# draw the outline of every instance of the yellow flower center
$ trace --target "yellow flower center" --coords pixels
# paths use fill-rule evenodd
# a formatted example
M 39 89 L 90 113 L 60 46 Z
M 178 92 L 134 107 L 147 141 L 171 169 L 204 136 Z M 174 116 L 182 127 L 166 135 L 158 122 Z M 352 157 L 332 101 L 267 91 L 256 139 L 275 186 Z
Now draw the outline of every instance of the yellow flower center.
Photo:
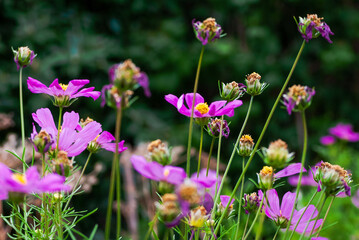
M 23 185 L 26 185 L 27 184 L 27 180 L 25 176 L 25 175 L 17 173 L 14 173 L 12 176 L 13 180 L 14 180 L 19 183 Z
M 59 84 L 64 91 L 67 91 L 65 90 L 69 87 L 68 86 L 67 84 L 63 84 L 61 83 Z
M 165 169 L 163 174 L 164 174 L 165 177 L 169 177 L 168 176 L 170 172 L 169 169 Z
M 209 109 L 208 104 L 206 103 L 200 103 L 196 105 L 195 109 L 201 113 L 201 114 L 205 114 L 208 113 Z
M 273 168 L 272 167 L 264 166 L 262 170 L 260 172 L 261 175 L 272 175 L 273 171 Z
M 99 137 L 101 135 L 97 135 L 97 137 L 92 141 L 96 141 Z

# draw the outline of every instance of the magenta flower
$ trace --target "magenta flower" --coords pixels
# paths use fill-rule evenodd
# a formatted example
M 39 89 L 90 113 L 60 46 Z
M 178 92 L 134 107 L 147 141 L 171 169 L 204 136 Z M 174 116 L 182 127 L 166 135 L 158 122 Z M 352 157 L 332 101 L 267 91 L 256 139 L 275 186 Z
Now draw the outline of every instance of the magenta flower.
M 33 93 L 43 93 L 54 97 L 54 105 L 61 107 L 67 107 L 71 105 L 77 98 L 82 97 L 90 97 L 96 100 L 100 95 L 100 91 L 93 91 L 95 87 L 91 87 L 82 89 L 80 89 L 90 82 L 90 81 L 86 79 L 80 80 L 71 80 L 68 84 L 64 84 L 58 83 L 58 79 L 56 79 L 51 83 L 49 87 L 48 87 L 39 81 L 30 77 L 29 77 L 27 81 L 28 89 Z
M 208 18 L 202 22 L 198 21 L 194 19 L 192 20 L 192 24 L 196 37 L 202 44 L 203 45 L 205 45 L 216 40 L 220 38 L 223 31 L 221 27 L 216 21 L 214 18 Z
M 88 143 L 96 138 L 102 131 L 101 126 L 102 125 L 95 121 L 89 122 L 83 129 L 79 124 L 79 115 L 73 111 L 71 112 L 66 112 L 63 116 L 63 121 L 60 133 L 59 140 L 59 150 L 63 150 L 67 153 L 69 157 L 76 156 L 83 152 L 87 147 Z M 32 114 L 34 120 L 40 127 L 48 133 L 55 138 L 52 145 L 52 150 L 56 149 L 58 130 L 56 126 L 52 115 L 49 109 L 45 108 L 41 108 Z
M 302 186 L 317 186 L 317 182 L 314 180 L 312 171 L 314 170 L 311 167 L 310 170 L 306 176 L 304 175 L 302 176 L 301 183 Z M 288 180 L 289 184 L 293 186 L 297 186 L 299 180 L 299 176 L 291 176 L 293 177 L 289 177 Z
M 311 101 L 313 96 L 315 95 L 315 91 L 314 88 L 310 88 L 306 86 L 296 85 L 294 85 L 287 90 L 289 90 L 287 94 L 283 94 L 283 103 L 284 105 L 287 109 L 289 115 L 291 115 L 292 111 L 303 111 L 311 105 Z
M 226 115 L 230 117 L 234 116 L 234 109 L 242 105 L 242 100 L 235 100 L 231 102 L 227 103 L 228 102 L 223 100 L 219 101 L 215 101 L 208 106 L 204 99 L 201 95 L 197 93 L 195 99 L 193 118 L 199 118 L 212 117 Z M 192 107 L 193 99 L 193 93 L 188 93 L 186 94 L 182 94 L 179 98 L 171 94 L 165 95 L 165 100 L 174 106 L 182 114 L 189 117 L 191 116 Z
M 0 200 L 8 199 L 8 193 L 23 193 L 27 194 L 38 193 L 49 192 L 70 191 L 71 187 L 69 185 L 65 185 L 65 178 L 55 173 L 46 175 L 45 177 L 41 178 L 35 166 L 31 167 L 27 170 L 25 174 L 14 173 L 4 164 L 0 163 L 0 184 L 1 182 Z
M 279 198 L 276 189 L 271 189 L 266 192 L 267 201 L 264 201 L 264 205 L 266 206 L 265 211 L 266 215 L 275 222 L 275 224 L 281 228 L 286 228 L 290 218 L 295 202 L 296 193 L 287 192 L 283 197 L 281 205 L 279 203 Z M 314 205 L 309 205 L 309 206 L 303 215 L 295 231 L 301 233 L 305 230 L 306 234 L 310 233 L 314 225 L 315 219 L 317 217 L 318 213 Z M 294 209 L 294 211 L 290 227 L 289 229 L 293 230 L 303 212 L 304 212 L 305 208 L 298 211 Z M 314 230 L 315 230 L 321 226 L 323 219 L 319 219 L 316 224 Z M 306 230 L 305 229 L 307 224 L 308 226 Z M 261 192 L 258 194 L 263 195 Z
M 315 14 L 307 14 L 306 18 L 299 17 L 298 31 L 300 32 L 302 36 L 306 41 L 307 42 L 313 38 L 316 38 L 320 36 L 320 35 L 324 38 L 330 43 L 333 43 L 330 39 L 330 35 L 334 35 L 330 28 L 326 23 L 321 21 L 324 18 L 320 18 Z
M 340 139 L 345 140 L 351 142 L 358 142 L 359 140 L 359 133 L 353 131 L 353 126 L 350 124 L 348 124 L 338 123 L 336 126 L 329 129 L 330 134 Z
M 327 135 L 329 136 L 322 136 L 320 139 L 320 143 L 323 145 L 330 145 L 334 144 L 336 140 L 335 139 L 333 136 Z
M 228 203 L 230 207 L 232 204 L 233 206 L 234 200 L 233 198 L 231 201 L 232 202 L 229 202 L 230 196 L 224 195 L 220 195 L 220 197 L 221 203 L 223 207 L 227 207 Z
M 108 151 L 115 152 L 116 150 L 116 143 L 112 141 L 114 141 L 116 140 L 114 136 L 110 133 L 108 131 L 104 131 L 93 140 L 88 144 L 87 149 L 91 152 L 95 153 L 96 152 L 100 149 L 104 149 Z M 128 147 L 124 147 L 124 140 L 123 140 L 118 143 L 118 152 L 120 153 L 126 150 L 127 148 Z
M 145 177 L 155 181 L 164 181 L 174 185 L 177 185 L 182 183 L 186 177 L 186 173 L 185 172 L 182 168 L 178 167 L 170 166 L 163 166 L 160 164 L 156 162 L 148 162 L 144 157 L 136 155 L 131 156 L 131 162 L 135 170 Z
M 300 173 L 301 167 L 301 163 L 293 163 L 288 166 L 280 171 L 274 174 L 274 177 L 277 179 L 285 177 L 294 175 Z M 303 166 L 303 168 L 302 172 L 306 172 L 307 171 Z
M 205 190 L 205 188 L 208 190 L 210 195 L 213 196 L 215 195 L 216 188 L 216 184 L 217 184 L 217 188 L 219 188 L 221 181 L 221 177 L 220 177 L 217 179 L 216 171 L 210 170 L 208 172 L 208 177 L 207 175 L 207 171 L 206 169 L 202 169 L 199 173 L 198 177 L 197 178 L 197 173 L 193 173 L 190 179 L 191 179 L 192 182 L 196 183 L 198 189 L 201 190 Z
M 328 238 L 322 237 L 315 237 L 311 238 L 311 240 L 330 240 Z

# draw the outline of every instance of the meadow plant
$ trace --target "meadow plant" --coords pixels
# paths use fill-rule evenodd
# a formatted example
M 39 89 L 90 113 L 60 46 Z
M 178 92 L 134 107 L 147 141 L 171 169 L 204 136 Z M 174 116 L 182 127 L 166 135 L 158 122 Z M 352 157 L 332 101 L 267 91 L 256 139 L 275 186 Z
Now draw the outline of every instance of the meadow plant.
M 320 36 L 332 44 L 330 27 L 313 13 L 304 18 L 300 17 L 297 26 L 303 41 L 291 69 L 278 94 L 259 136 L 255 140 L 248 134 L 243 134 L 251 112 L 254 99 L 261 96 L 270 85 L 262 80 L 261 75 L 255 72 L 246 75 L 243 84 L 233 81 L 229 83 L 218 82 L 220 99 L 208 104 L 197 91 L 201 66 L 205 48 L 209 43 L 214 44 L 224 36 L 222 27 L 211 17 L 202 22 L 193 20 L 192 24 L 195 35 L 202 45 L 195 78 L 193 91 L 178 97 L 172 94 L 165 95 L 165 100 L 176 108 L 179 114 L 189 118 L 187 156 L 185 169 L 173 160 L 171 144 L 159 139 L 150 142 L 144 155 L 132 155 L 128 160 L 141 176 L 152 181 L 150 187 L 157 194 L 153 200 L 155 211 L 144 239 L 215 239 L 261 239 L 264 226 L 267 232 L 273 232 L 273 240 L 282 235 L 283 239 L 292 239 L 296 232 L 300 239 L 326 239 L 318 235 L 325 231 L 324 226 L 334 199 L 338 196 L 351 196 L 352 174 L 341 166 L 322 161 L 308 171 L 308 175 L 303 175 L 309 165 L 307 158 L 308 134 L 305 111 L 309 111 L 316 92 L 313 88 L 297 84 L 292 86 L 284 93 L 306 44 L 311 40 Z M 13 239 L 75 239 L 74 232 L 88 240 L 95 237 L 96 225 L 89 239 L 75 229 L 77 223 L 96 211 L 77 212 L 70 204 L 73 197 L 80 193 L 80 183 L 92 155 L 103 149 L 113 153 L 104 239 L 111 239 L 113 202 L 116 197 L 116 236 L 118 240 L 125 235 L 121 221 L 121 183 L 119 154 L 128 150 L 120 136 L 123 114 L 136 101 L 135 90 L 141 86 L 146 96 L 150 98 L 149 77 L 128 59 L 109 68 L 109 82 L 101 91 L 95 91 L 94 87 L 83 88 L 91 82 L 86 79 L 71 80 L 68 84 L 59 83 L 57 78 L 48 86 L 29 76 L 27 80 L 28 89 L 33 93 L 47 94 L 59 112 L 59 120 L 55 123 L 51 109 L 39 108 L 31 115 L 35 123 L 29 138 L 33 145 L 34 155 L 31 164 L 26 163 L 24 157 L 14 154 L 22 164 L 22 171 L 12 170 L 0 163 L 0 200 L 7 200 L 12 212 L 1 216 L 12 230 L 8 235 Z M 286 142 L 280 139 L 271 142 L 267 148 L 262 146 L 263 137 L 280 101 L 290 116 L 295 111 L 302 123 L 303 138 L 301 160 L 297 161 Z M 73 111 L 62 112 L 64 108 L 69 108 L 80 97 L 96 99 L 102 95 L 102 106 L 108 105 L 116 111 L 115 134 L 103 130 L 100 123 L 88 117 L 80 120 L 80 114 Z M 250 98 L 242 126 L 223 174 L 219 174 L 219 165 L 223 157 L 221 153 L 222 137 L 228 138 L 230 131 L 227 117 L 236 118 L 242 105 L 247 94 Z M 22 145 L 25 152 L 25 135 L 22 99 L 22 70 L 33 63 L 36 54 L 27 47 L 20 47 L 17 51 L 13 50 L 20 81 L 20 102 Z M 340 124 L 329 129 L 330 135 L 321 138 L 321 143 L 328 148 L 336 144 L 336 140 L 348 142 L 359 142 L 359 134 L 353 130 L 352 124 Z M 233 161 L 238 156 L 243 166 L 233 186 L 228 186 L 227 178 Z M 193 159 L 191 152 L 194 121 L 201 131 L 198 159 Z M 245 193 L 246 174 L 250 166 L 257 168 L 257 182 L 250 179 L 257 189 L 250 193 Z M 212 140 L 207 165 L 201 164 L 203 143 L 206 131 Z M 314 187 L 314 194 L 308 202 L 301 202 L 302 207 L 298 209 L 301 186 Z M 210 169 L 210 161 L 216 139 L 218 141 L 216 169 Z M 289 183 L 295 187 L 295 192 L 288 191 L 281 197 L 284 177 L 289 177 Z M 75 157 L 88 151 L 87 161 L 83 167 L 76 164 Z M 257 154 L 262 158 L 265 165 L 251 163 Z M 81 173 L 73 188 L 69 185 L 74 179 L 74 174 L 81 169 Z M 35 151 L 41 156 L 41 167 L 35 165 Z M 358 191 L 353 198 L 353 205 L 358 206 Z M 197 170 L 191 173 L 191 163 L 197 163 Z M 329 202 L 325 215 L 321 216 L 328 198 Z M 263 224 L 267 216 L 273 224 Z M 160 232 L 161 225 L 165 227 L 164 233 Z M 318 204 L 311 204 L 316 197 Z M 245 224 L 241 217 L 246 216 Z

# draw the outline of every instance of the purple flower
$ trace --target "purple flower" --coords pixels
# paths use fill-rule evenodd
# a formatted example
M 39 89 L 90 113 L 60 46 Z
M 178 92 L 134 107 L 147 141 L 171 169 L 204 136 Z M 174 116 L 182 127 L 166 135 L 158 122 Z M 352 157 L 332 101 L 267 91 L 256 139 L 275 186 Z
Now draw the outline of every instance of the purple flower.
M 313 169 L 311 167 L 309 172 L 307 176 L 303 175 L 301 181 L 301 185 L 304 186 L 317 186 L 317 184 L 314 179 L 313 176 L 313 172 L 312 174 Z M 293 177 L 289 177 L 288 180 L 289 184 L 293 186 L 297 186 L 299 178 L 299 176 L 291 176 Z
M 335 143 L 335 138 L 333 136 L 327 135 L 329 136 L 322 136 L 320 139 L 320 143 L 323 145 L 331 145 Z
M 229 202 L 230 196 L 224 195 L 220 195 L 220 197 L 221 203 L 224 208 L 227 207 L 228 203 L 230 206 L 233 205 L 234 201 L 234 199 L 231 200 L 231 202 Z
M 71 105 L 77 98 L 82 97 L 90 97 L 95 100 L 102 94 L 98 91 L 93 91 L 95 87 L 91 87 L 82 89 L 80 89 L 90 82 L 90 81 L 86 79 L 80 80 L 71 80 L 68 84 L 64 84 L 58 83 L 58 79 L 56 79 L 51 83 L 49 87 L 48 87 L 39 81 L 33 78 L 29 77 L 27 80 L 28 89 L 33 93 L 43 93 L 54 97 L 54 105 L 61 107 L 67 107 Z
M 15 62 L 17 66 L 17 70 L 19 70 L 21 66 L 22 67 L 24 68 L 32 64 L 33 60 L 36 56 L 36 54 L 26 46 L 27 47 L 19 47 L 17 51 L 13 49 L 12 50 L 14 54 L 14 62 Z
M 316 38 L 320 36 L 320 35 L 324 38 L 330 43 L 333 43 L 330 39 L 330 35 L 334 35 L 334 34 L 330 29 L 330 28 L 326 23 L 321 21 L 324 18 L 320 18 L 315 14 L 307 14 L 306 18 L 299 17 L 298 31 L 300 32 L 302 36 L 306 41 L 307 42 L 313 38 Z
M 350 124 L 348 124 L 338 123 L 336 126 L 329 129 L 330 134 L 340 139 L 345 140 L 351 142 L 358 142 L 359 140 L 359 133 L 353 131 L 353 126 Z
M 182 183 L 186 177 L 186 173 L 185 172 L 182 168 L 178 167 L 170 166 L 163 166 L 160 164 L 156 162 L 148 162 L 144 157 L 136 155 L 131 156 L 131 162 L 135 170 L 145 177 L 156 181 L 164 181 L 174 185 L 177 185 Z
M 228 124 L 229 123 L 225 120 L 223 120 L 223 124 L 220 123 L 222 122 L 221 119 L 216 118 L 209 120 L 207 127 L 207 132 L 213 137 L 218 137 L 220 136 L 220 132 L 221 126 L 222 125 L 222 136 L 228 138 L 230 131 Z
M 40 131 L 40 133 L 37 133 L 35 125 L 33 123 L 33 131 L 31 134 L 30 141 L 32 142 L 36 152 L 43 153 L 47 153 L 54 141 L 54 137 L 50 134 L 49 134 L 44 130 Z
M 194 18 L 192 21 L 192 25 L 195 33 L 196 38 L 204 45 L 208 44 L 210 42 L 214 42 L 215 40 L 220 38 L 223 31 L 221 27 L 216 21 L 214 18 L 208 18 L 202 22 L 198 21 L 197 22 Z
M 97 152 L 100 148 L 104 149 L 108 151 L 115 152 L 116 150 L 116 143 L 112 141 L 114 141 L 116 140 L 114 136 L 110 133 L 108 131 L 104 131 L 93 140 L 88 144 L 87 149 L 91 152 Z M 124 147 L 124 140 L 123 140 L 118 143 L 118 152 L 120 153 L 126 150 L 127 148 L 128 147 Z
M 212 117 L 226 115 L 230 117 L 234 116 L 234 109 L 242 105 L 242 100 L 235 100 L 231 102 L 227 103 L 227 101 L 216 101 L 212 103 L 208 106 L 204 99 L 201 95 L 197 93 L 195 99 L 193 118 L 199 118 Z M 193 99 L 193 93 L 189 93 L 183 94 L 179 98 L 171 94 L 165 95 L 165 100 L 171 104 L 176 107 L 179 112 L 184 115 L 190 117 L 191 115 Z
M 294 175 L 300 173 L 301 167 L 301 163 L 293 163 L 288 166 L 280 171 L 274 174 L 275 178 L 277 178 L 277 179 L 285 177 Z M 303 166 L 303 168 L 302 172 L 306 172 L 307 171 Z
M 14 173 L 4 164 L 0 163 L 0 182 L 1 184 L 0 199 L 3 200 L 8 198 L 8 193 L 22 193 L 29 194 L 36 193 L 51 192 L 68 191 L 72 188 L 69 186 L 64 184 L 65 182 L 65 177 L 60 176 L 56 174 L 49 174 L 42 178 L 41 178 L 35 166 L 31 167 L 27 170 L 25 174 Z
M 197 184 L 198 189 L 200 190 L 204 190 L 205 188 L 209 189 L 209 193 L 212 197 L 213 196 L 215 195 L 216 187 L 216 183 L 218 188 L 219 188 L 221 182 L 221 178 L 220 177 L 217 179 L 216 171 L 210 170 L 209 169 L 208 174 L 207 176 L 207 171 L 206 169 L 202 169 L 199 173 L 198 177 L 197 178 L 197 173 L 193 173 L 191 177 L 191 181 Z
M 310 88 L 306 86 L 297 85 L 293 85 L 293 86 L 289 88 L 289 92 L 288 93 L 283 95 L 284 101 L 283 99 L 283 103 L 287 109 L 289 115 L 294 111 L 303 111 L 310 106 L 312 98 L 315 94 L 315 92 L 314 88 Z
M 63 122 L 61 128 L 59 139 L 59 150 L 63 150 L 67 153 L 69 157 L 76 156 L 83 152 L 87 147 L 88 143 L 96 138 L 102 131 L 101 126 L 102 125 L 95 121 L 91 122 L 82 128 L 79 124 L 79 115 L 73 111 L 71 112 L 66 112 L 63 116 Z M 32 114 L 34 121 L 44 130 L 48 133 L 55 138 L 52 147 L 53 150 L 56 149 L 58 130 L 56 126 L 52 115 L 49 109 L 45 108 L 41 108 Z
M 271 189 L 266 192 L 266 196 L 267 200 L 264 201 L 264 205 L 266 206 L 265 211 L 266 215 L 275 222 L 275 224 L 281 228 L 286 228 L 290 218 L 295 202 L 296 193 L 287 192 L 283 197 L 281 205 L 279 203 L 279 198 L 276 189 Z M 317 217 L 318 213 L 314 205 L 309 205 L 307 209 L 303 215 L 295 231 L 301 233 L 305 230 L 305 233 L 309 234 L 314 225 L 314 219 Z M 299 211 L 295 210 L 294 211 L 290 227 L 291 230 L 293 230 L 303 212 L 304 212 L 305 208 L 304 208 Z M 315 225 L 314 230 L 315 230 L 321 226 L 323 219 L 319 219 Z M 308 223 L 306 231 L 305 228 Z M 259 193 L 262 195 L 264 193 Z
M 255 192 L 254 192 L 250 194 L 244 194 L 243 199 L 243 203 L 244 201 L 243 207 L 245 210 L 245 214 L 249 214 L 257 211 L 259 207 L 263 196 L 263 192 L 260 190 L 259 189 L 258 194 Z

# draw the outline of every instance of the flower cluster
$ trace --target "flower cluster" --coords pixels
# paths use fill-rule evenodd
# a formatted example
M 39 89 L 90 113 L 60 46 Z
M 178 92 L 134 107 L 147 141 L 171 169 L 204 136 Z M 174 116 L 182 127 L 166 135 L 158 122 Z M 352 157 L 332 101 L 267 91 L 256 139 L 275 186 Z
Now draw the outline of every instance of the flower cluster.
M 303 17 L 299 17 L 298 31 L 300 32 L 302 36 L 306 41 L 307 42 L 313 38 L 316 38 L 320 36 L 320 35 L 324 38 L 330 43 L 333 43 L 330 39 L 330 35 L 334 35 L 330 28 L 326 23 L 322 21 L 324 19 L 318 17 L 317 14 L 307 14 L 307 17 L 301 18 Z
M 310 88 L 306 86 L 296 85 L 292 85 L 294 86 L 290 87 L 288 93 L 283 95 L 284 100 L 283 101 L 284 106 L 286 107 L 289 115 L 294 111 L 303 111 L 310 106 L 312 98 L 315 94 L 315 92 L 314 88 Z

